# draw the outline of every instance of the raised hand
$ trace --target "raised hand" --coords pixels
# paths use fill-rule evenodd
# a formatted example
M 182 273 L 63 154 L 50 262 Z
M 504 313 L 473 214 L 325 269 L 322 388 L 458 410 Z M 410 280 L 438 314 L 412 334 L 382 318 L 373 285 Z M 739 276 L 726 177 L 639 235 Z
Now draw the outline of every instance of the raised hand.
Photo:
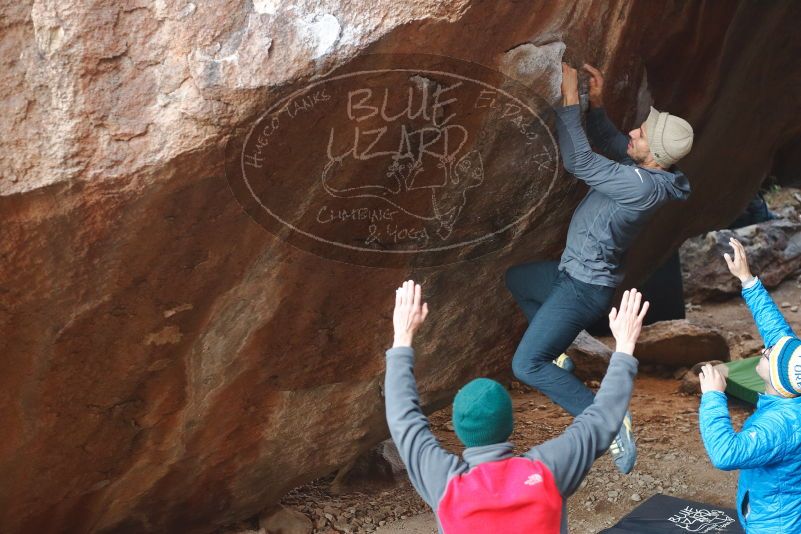
M 753 277 L 748 264 L 745 250 L 742 244 L 737 240 L 731 237 L 729 243 L 732 246 L 734 254 L 733 258 L 727 253 L 724 254 L 724 258 L 731 273 L 742 282 L 752 279 Z
M 396 290 L 395 305 L 393 316 L 394 334 L 394 340 L 393 347 L 406 346 L 411 346 L 415 332 L 424 321 L 428 313 L 428 304 L 422 301 L 422 290 L 420 284 L 415 284 L 413 280 L 407 280 Z
M 583 68 L 589 75 L 589 85 L 588 96 L 591 107 L 603 107 L 603 95 L 604 77 L 600 70 L 591 65 L 584 63 Z
M 562 81 L 561 86 L 562 98 L 562 102 L 564 106 L 574 105 L 579 103 L 578 84 L 578 78 L 577 71 L 568 64 L 563 62 L 562 65 Z
M 648 310 L 650 305 L 647 301 L 641 306 L 642 298 L 642 294 L 635 289 L 624 291 L 619 310 L 613 307 L 609 315 L 609 321 L 610 329 L 616 341 L 616 352 L 620 352 L 633 355 L 635 346 L 641 331 L 643 320 Z
M 724 392 L 726 387 L 726 379 L 720 371 L 714 366 L 709 364 L 703 365 L 699 376 L 702 393 L 706 393 L 708 391 L 717 391 Z

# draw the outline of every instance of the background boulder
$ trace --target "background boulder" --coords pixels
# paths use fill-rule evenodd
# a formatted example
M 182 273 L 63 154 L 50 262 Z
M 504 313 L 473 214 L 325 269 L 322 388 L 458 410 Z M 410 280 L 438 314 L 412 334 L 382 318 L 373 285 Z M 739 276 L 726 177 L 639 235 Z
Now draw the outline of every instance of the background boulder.
M 729 348 L 725 337 L 715 330 L 697 325 L 685 320 L 675 320 L 673 321 L 664 321 L 643 327 L 635 349 L 636 358 L 643 364 L 662 365 L 675 368 L 692 366 L 699 362 L 713 360 L 729 360 Z
M 718 300 L 741 294 L 741 282 L 730 274 L 723 258 L 724 253 L 732 254 L 729 239 L 733 237 L 743 243 L 752 273 L 758 276 L 766 287 L 772 288 L 801 269 L 801 220 L 794 208 L 784 211 L 781 218 L 733 230 L 713 231 L 687 240 L 680 248 L 685 298 L 697 302 L 711 299 Z

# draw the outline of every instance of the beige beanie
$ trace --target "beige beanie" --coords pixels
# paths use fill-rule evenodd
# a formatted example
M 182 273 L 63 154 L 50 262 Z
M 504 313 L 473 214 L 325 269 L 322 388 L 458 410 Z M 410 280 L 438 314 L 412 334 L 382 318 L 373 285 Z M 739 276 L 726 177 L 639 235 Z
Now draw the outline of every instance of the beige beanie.
M 688 154 L 691 150 L 693 139 L 693 130 L 691 126 L 686 120 L 665 112 L 660 112 L 652 106 L 644 126 L 651 153 L 658 164 L 664 168 L 668 168 Z

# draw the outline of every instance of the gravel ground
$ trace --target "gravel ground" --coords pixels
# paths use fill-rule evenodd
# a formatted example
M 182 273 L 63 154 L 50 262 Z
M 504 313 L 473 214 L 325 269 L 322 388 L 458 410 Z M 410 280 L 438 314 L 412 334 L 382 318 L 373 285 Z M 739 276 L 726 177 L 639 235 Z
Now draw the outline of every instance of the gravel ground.
M 697 417 L 698 397 L 677 394 L 678 381 L 672 378 L 644 375 L 638 377 L 631 407 L 639 449 L 638 462 L 633 473 L 627 476 L 620 475 L 608 455 L 599 459 L 578 491 L 567 503 L 571 533 L 593 533 L 613 524 L 643 500 L 660 493 L 731 507 L 735 496 L 736 474 L 718 471 L 711 466 L 700 440 Z M 405 478 L 394 487 L 371 493 L 357 491 L 335 496 L 330 490 L 330 477 L 292 491 L 283 501 L 283 505 L 296 509 L 311 518 L 318 533 L 352 533 L 375 532 L 386 534 L 399 533 L 426 533 L 437 531 L 433 516 Z M 514 385 L 512 392 L 517 426 L 511 440 L 521 447 L 533 445 L 558 434 L 566 428 L 572 418 L 539 393 Z M 450 410 L 443 410 L 431 416 L 432 429 L 446 448 L 460 454 L 461 449 L 449 422 Z M 739 427 L 749 412 L 747 405 L 731 404 L 734 423 Z

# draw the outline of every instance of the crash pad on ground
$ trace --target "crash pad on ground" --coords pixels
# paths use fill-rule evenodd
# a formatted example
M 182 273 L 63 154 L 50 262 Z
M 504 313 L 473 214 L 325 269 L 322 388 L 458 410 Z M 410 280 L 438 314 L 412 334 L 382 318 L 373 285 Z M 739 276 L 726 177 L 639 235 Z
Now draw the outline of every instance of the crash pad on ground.
M 644 502 L 614 526 L 598 534 L 679 534 L 686 532 L 703 533 L 745 534 L 740 525 L 735 510 L 660 494 L 657 494 Z
M 757 356 L 724 363 L 728 369 L 728 374 L 726 391 L 729 395 L 753 404 L 757 402 L 758 394 L 764 392 L 764 381 L 760 378 L 755 369 L 761 356 Z

